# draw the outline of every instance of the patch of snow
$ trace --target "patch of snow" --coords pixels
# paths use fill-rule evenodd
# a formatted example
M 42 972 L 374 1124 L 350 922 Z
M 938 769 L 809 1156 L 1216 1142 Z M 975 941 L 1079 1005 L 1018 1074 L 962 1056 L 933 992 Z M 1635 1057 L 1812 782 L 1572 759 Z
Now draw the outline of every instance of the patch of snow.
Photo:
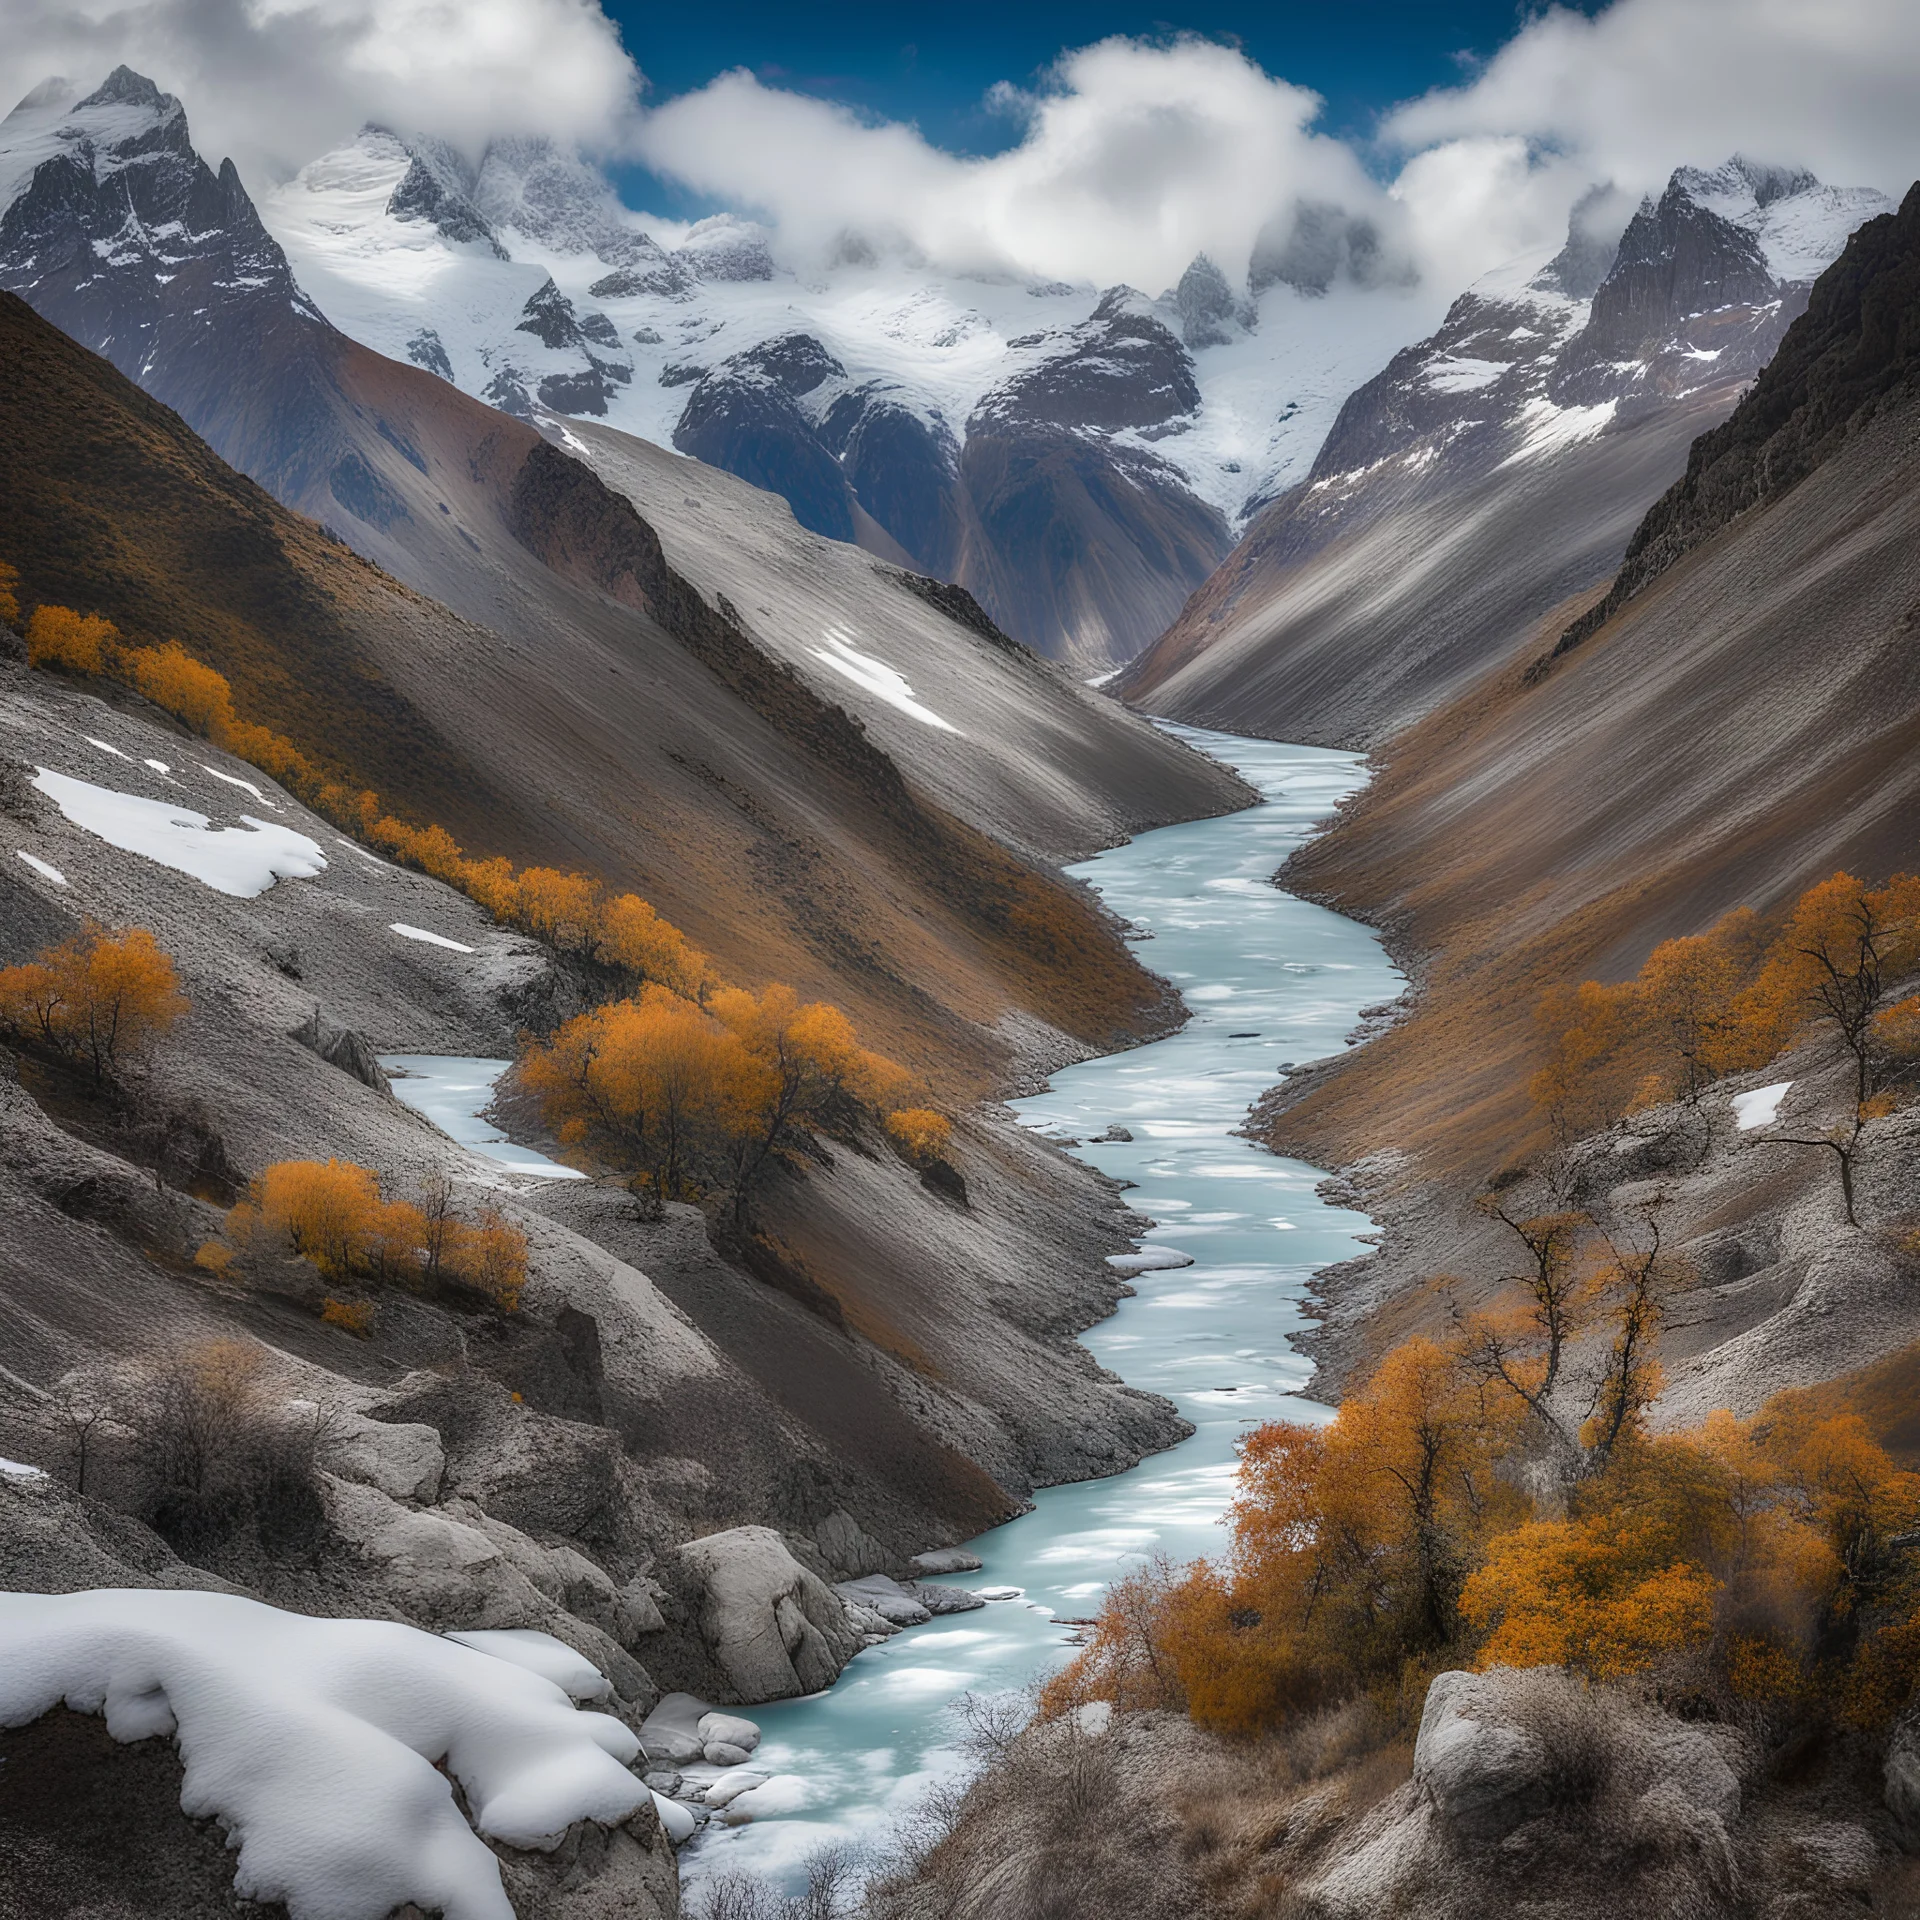
M 66 877 L 59 869 L 23 849 L 16 849 L 18 857 L 31 868 L 53 884 L 64 886 L 68 884 Z
M 148 758 L 143 762 L 147 767 L 163 775 L 172 773 L 169 764 L 154 758 Z
M 390 930 L 404 938 L 467 954 L 475 952 L 475 948 L 441 935 L 404 923 L 390 923 Z
M 22 1480 L 36 1480 L 49 1478 L 44 1469 L 27 1463 L 23 1463 L 0 1457 L 0 1477 Z
M 240 1596 L 201 1592 L 107 1590 L 54 1596 L 0 1593 L 0 1725 L 22 1726 L 61 1704 L 103 1714 L 118 1741 L 177 1734 L 185 1769 L 180 1803 L 190 1816 L 219 1818 L 237 1850 L 235 1890 L 244 1900 L 283 1901 L 300 1920 L 379 1920 L 407 1901 L 453 1920 L 514 1920 L 494 1856 L 473 1830 L 514 1847 L 547 1848 L 581 1818 L 617 1824 L 649 1795 L 626 1765 L 638 1755 L 637 1737 L 609 1715 L 578 1711 L 560 1688 L 538 1674 L 404 1624 L 297 1616 Z M 463 1788 L 474 1826 L 461 1816 L 448 1775 Z
M 83 736 L 89 744 L 106 753 L 120 758 L 130 760 L 131 756 L 110 743 L 92 736 Z
M 1748 1131 L 1772 1125 L 1777 1118 L 1781 1102 L 1793 1083 L 1789 1081 L 1774 1084 L 1735 1095 L 1731 1102 L 1737 1130 Z
M 904 714 L 939 730 L 959 735 L 961 730 L 914 698 L 910 684 L 902 674 L 874 656 L 855 650 L 845 629 L 834 628 L 825 633 L 826 647 L 812 649 L 815 657 L 840 674 Z
M 1434 391 L 1453 394 L 1477 391 L 1492 385 L 1510 370 L 1510 363 L 1460 356 L 1447 356 L 1431 362 L 1425 370 L 1425 382 Z
M 33 785 L 53 799 L 68 821 L 122 849 L 189 875 L 214 890 L 239 898 L 256 897 L 282 878 L 311 877 L 324 871 L 329 863 L 315 841 L 286 827 L 243 816 L 241 827 L 215 828 L 205 815 L 172 803 L 129 795 L 39 767 Z
M 1106 1264 L 1118 1273 L 1130 1277 L 1148 1272 L 1179 1269 L 1195 1264 L 1194 1256 L 1171 1248 L 1156 1247 L 1142 1249 L 1136 1252 L 1106 1256 Z
M 656 1812 L 670 1841 L 677 1847 L 691 1840 L 698 1830 L 698 1822 L 689 1810 L 677 1802 L 654 1791 L 652 1797 Z
M 1541 396 L 1527 401 L 1516 418 L 1524 436 L 1518 449 L 1502 463 L 1503 467 L 1551 455 L 1598 435 L 1612 420 L 1618 401 L 1610 400 L 1591 406 L 1560 407 Z
M 267 798 L 259 787 L 251 782 L 201 763 L 204 771 L 216 779 L 247 792 L 261 804 L 278 810 L 278 805 Z
M 562 1689 L 575 1701 L 603 1701 L 612 1691 L 607 1677 L 582 1655 L 554 1636 L 534 1629 L 452 1630 L 445 1637 L 540 1675 Z

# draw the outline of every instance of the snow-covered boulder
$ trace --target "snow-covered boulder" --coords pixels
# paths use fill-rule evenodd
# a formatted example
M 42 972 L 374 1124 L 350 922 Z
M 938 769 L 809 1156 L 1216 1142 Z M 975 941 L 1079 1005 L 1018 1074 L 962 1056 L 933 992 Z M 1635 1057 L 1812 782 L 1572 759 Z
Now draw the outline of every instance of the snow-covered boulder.
M 704 1587 L 699 1626 L 709 1651 L 743 1700 L 770 1700 L 815 1691 L 830 1685 L 861 1643 L 838 1594 L 796 1561 L 778 1533 L 768 1527 L 737 1527 L 685 1543 L 678 1556 Z
M 558 1850 L 582 1821 L 617 1830 L 647 1809 L 635 1851 L 644 1854 L 654 1841 L 650 1793 L 629 1769 L 639 1743 L 616 1719 L 577 1710 L 563 1689 L 526 1666 L 394 1622 L 306 1618 L 237 1595 L 149 1590 L 111 1590 L 52 1596 L 0 1594 L 0 1725 L 22 1726 L 61 1704 L 105 1715 L 110 1734 L 123 1741 L 175 1735 L 185 1767 L 180 1804 L 189 1816 L 219 1818 L 237 1851 L 234 1889 L 243 1899 L 283 1902 L 301 1920 L 380 1920 L 407 1902 L 451 1920 L 515 1920 L 500 1864 L 486 1839 L 519 1849 Z M 471 1814 L 471 1827 L 452 1793 L 456 1780 Z
M 609 1678 L 578 1652 L 550 1634 L 532 1629 L 452 1631 L 445 1637 L 538 1674 L 558 1686 L 577 1702 L 604 1702 L 612 1692 Z

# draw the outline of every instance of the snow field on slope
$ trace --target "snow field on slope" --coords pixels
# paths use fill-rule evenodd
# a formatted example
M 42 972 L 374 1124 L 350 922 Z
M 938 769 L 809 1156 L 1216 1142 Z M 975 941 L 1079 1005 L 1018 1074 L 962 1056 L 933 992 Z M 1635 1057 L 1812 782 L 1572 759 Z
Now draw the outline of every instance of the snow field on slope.
M 215 827 L 206 815 L 178 803 L 130 795 L 40 767 L 32 784 L 51 798 L 68 821 L 114 846 L 191 876 L 214 890 L 238 898 L 254 898 L 282 878 L 312 877 L 326 870 L 329 861 L 314 840 L 287 827 L 243 815 L 239 827 Z
M 440 1761 L 464 1791 L 478 1831 L 515 1848 L 549 1848 L 579 1819 L 619 1823 L 649 1797 L 628 1766 L 640 1749 L 632 1731 L 605 1714 L 578 1711 L 562 1687 L 525 1664 L 392 1622 L 305 1618 L 239 1596 L 200 1592 L 110 1590 L 55 1596 L 0 1593 L 0 1725 L 25 1725 L 60 1704 L 105 1715 L 109 1732 L 121 1742 L 176 1734 L 185 1769 L 181 1806 L 191 1817 L 219 1817 L 238 1848 L 235 1885 L 242 1898 L 285 1901 L 294 1920 L 380 1920 L 407 1901 L 453 1920 L 514 1920 L 494 1857 L 459 1812 Z

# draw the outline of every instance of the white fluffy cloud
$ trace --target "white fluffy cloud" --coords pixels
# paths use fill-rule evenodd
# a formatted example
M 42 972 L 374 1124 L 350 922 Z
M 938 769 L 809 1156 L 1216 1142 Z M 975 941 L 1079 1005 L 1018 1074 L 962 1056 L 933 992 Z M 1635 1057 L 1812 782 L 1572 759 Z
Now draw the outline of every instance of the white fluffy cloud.
M 1557 6 L 1528 23 L 1469 84 L 1429 95 L 1400 109 L 1388 120 L 1387 134 L 1412 150 L 1487 136 L 1518 137 L 1561 156 L 1557 163 L 1639 192 L 1655 190 L 1676 164 L 1714 165 L 1739 150 L 1758 160 L 1807 167 L 1835 185 L 1869 185 L 1898 196 L 1920 173 L 1920 25 L 1912 0 L 1620 0 L 1592 20 Z
M 848 229 L 880 245 L 901 245 L 953 265 L 1159 288 L 1176 279 L 1198 251 L 1243 267 L 1263 226 L 1300 197 L 1391 215 L 1384 197 L 1348 148 L 1310 130 L 1321 103 L 1313 93 L 1269 76 L 1234 50 L 1192 38 L 1159 46 L 1113 38 L 1064 56 L 1037 94 L 1000 89 L 1000 103 L 1025 119 L 1022 139 L 989 159 L 956 159 L 900 124 L 873 124 L 817 99 L 766 87 L 739 71 L 647 115 L 638 149 L 651 165 L 702 192 L 763 213 L 796 245 L 829 250 Z
M 1387 118 L 1382 149 L 1399 171 L 1383 186 L 1349 146 L 1315 131 L 1318 97 L 1214 42 L 1107 40 L 1065 55 L 1032 93 L 998 88 L 998 104 L 1021 120 L 1013 146 L 987 159 L 951 155 L 905 124 L 872 122 L 824 100 L 764 86 L 742 71 L 644 111 L 640 74 L 596 0 L 0 0 L 0 91 L 17 96 L 56 71 L 88 84 L 123 59 L 182 96 L 209 156 L 232 152 L 253 181 L 290 171 L 370 119 L 442 136 L 473 152 L 491 135 L 545 133 L 605 154 L 626 153 L 713 199 L 770 220 L 795 258 L 829 252 L 849 233 L 956 267 L 1162 289 L 1201 251 L 1237 275 L 1262 232 L 1304 200 L 1342 206 L 1438 287 L 1455 287 L 1522 251 L 1555 243 L 1582 191 L 1606 180 L 1634 194 L 1656 188 L 1676 163 L 1715 164 L 1737 150 L 1898 194 L 1920 171 L 1920 45 L 1911 0 L 1620 0 L 1593 19 L 1556 8 L 1534 18 L 1469 82 L 1404 105 Z
M 188 110 L 197 146 L 214 160 L 231 152 L 250 177 L 288 173 L 372 120 L 431 133 L 471 148 L 493 135 L 547 133 L 606 150 L 622 143 L 632 124 L 641 77 L 596 0 L 0 0 L 0 113 L 37 83 L 57 73 L 89 87 L 123 61 L 181 97 Z

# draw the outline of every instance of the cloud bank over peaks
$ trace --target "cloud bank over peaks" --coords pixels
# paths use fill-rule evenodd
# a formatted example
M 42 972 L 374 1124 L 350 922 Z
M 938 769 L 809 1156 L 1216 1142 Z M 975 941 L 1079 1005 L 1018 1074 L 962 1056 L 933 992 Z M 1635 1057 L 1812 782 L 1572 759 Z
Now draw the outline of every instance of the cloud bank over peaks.
M 870 248 L 904 251 L 958 270 L 1164 289 L 1201 253 L 1243 274 L 1259 243 L 1283 245 L 1298 206 L 1334 207 L 1371 224 L 1384 249 L 1406 249 L 1402 212 L 1344 144 L 1312 131 L 1319 96 L 1266 73 L 1234 49 L 1191 37 L 1156 44 L 1115 37 L 1064 55 L 1036 91 L 996 88 L 994 105 L 1021 118 L 1021 138 L 1003 153 L 981 158 L 957 157 L 932 146 L 910 125 L 869 122 L 835 104 L 769 87 L 740 70 L 651 111 L 641 124 L 637 151 L 657 172 L 769 220 L 789 249 L 829 258 L 853 236 Z
M 0 113 L 49 76 L 65 74 L 89 90 L 115 65 L 125 63 L 179 97 L 189 113 L 197 148 L 215 160 L 230 153 L 253 184 L 284 178 L 370 121 L 427 134 L 474 153 L 498 137 L 547 135 L 603 153 L 621 149 L 634 127 L 643 79 L 596 0 L 131 0 L 0 0 Z
M 1912 0 L 1619 0 L 1592 18 L 1556 5 L 1529 21 L 1468 84 L 1431 93 L 1389 115 L 1384 132 L 1405 151 L 1425 151 L 1464 140 L 1507 136 L 1550 150 L 1575 169 L 1639 193 L 1656 192 L 1679 163 L 1712 166 L 1736 151 L 1773 164 L 1807 168 L 1831 186 L 1873 186 L 1897 199 L 1920 173 L 1920 27 Z

